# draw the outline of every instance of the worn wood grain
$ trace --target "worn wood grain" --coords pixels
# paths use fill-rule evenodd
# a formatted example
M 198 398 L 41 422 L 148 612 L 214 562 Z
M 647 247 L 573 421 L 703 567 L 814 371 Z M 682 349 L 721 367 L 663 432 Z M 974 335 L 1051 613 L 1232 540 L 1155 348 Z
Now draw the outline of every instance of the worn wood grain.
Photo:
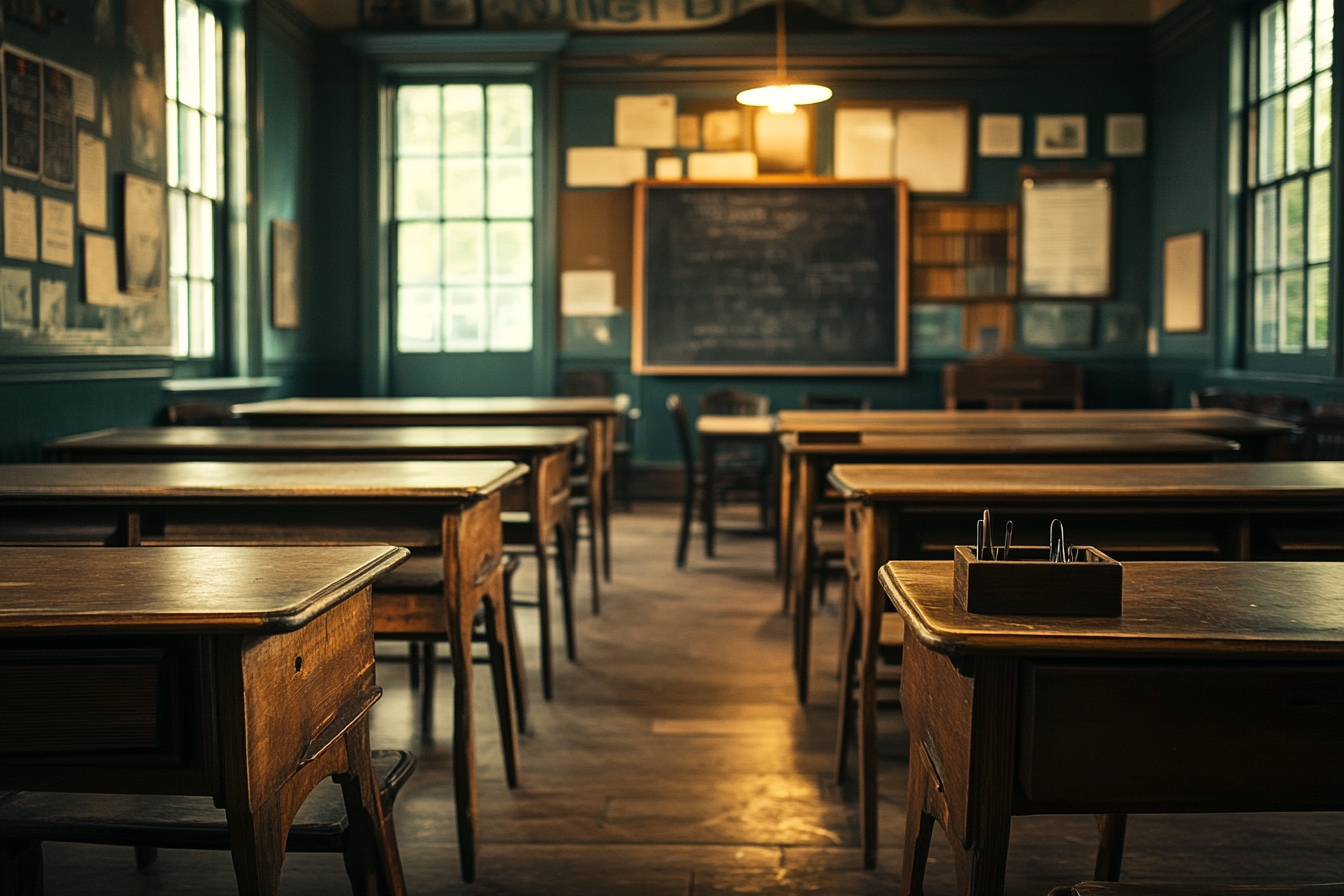
M 1130 432 L 1152 430 L 1199 432 L 1233 439 L 1266 434 L 1286 434 L 1292 431 L 1292 424 L 1234 409 L 1185 409 L 1119 410 L 1088 409 L 1084 410 L 956 410 L 867 410 L 779 411 L 776 424 L 781 432 L 946 432 L 1086 430 L 1098 431 L 1113 430 Z

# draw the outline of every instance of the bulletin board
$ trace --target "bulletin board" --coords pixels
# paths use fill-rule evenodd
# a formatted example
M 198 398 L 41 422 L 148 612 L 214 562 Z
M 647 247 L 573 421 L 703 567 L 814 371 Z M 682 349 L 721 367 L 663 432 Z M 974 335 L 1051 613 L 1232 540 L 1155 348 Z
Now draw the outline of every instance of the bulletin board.
M 1089 172 L 1041 172 L 1023 168 L 1019 175 L 1021 254 L 1019 295 L 1025 299 L 1111 299 L 1114 295 L 1115 190 L 1113 174 L 1108 170 Z

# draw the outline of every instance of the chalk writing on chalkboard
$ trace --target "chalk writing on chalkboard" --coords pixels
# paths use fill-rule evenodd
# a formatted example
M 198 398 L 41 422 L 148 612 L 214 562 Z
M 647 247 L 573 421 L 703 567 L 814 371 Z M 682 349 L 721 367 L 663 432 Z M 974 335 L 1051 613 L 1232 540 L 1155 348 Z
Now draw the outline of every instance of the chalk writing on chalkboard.
M 634 340 L 631 363 L 636 372 L 806 374 L 904 373 L 907 355 L 905 189 L 901 182 L 798 181 L 789 183 L 665 185 L 648 183 L 637 186 Z

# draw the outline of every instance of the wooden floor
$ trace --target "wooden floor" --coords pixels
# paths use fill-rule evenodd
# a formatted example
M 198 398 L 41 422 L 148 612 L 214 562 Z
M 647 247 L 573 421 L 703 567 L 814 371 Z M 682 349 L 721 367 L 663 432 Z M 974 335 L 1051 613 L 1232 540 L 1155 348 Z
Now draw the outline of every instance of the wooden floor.
M 558 661 L 555 701 L 541 703 L 534 646 L 528 656 L 534 694 L 531 730 L 523 742 L 522 786 L 510 792 L 503 780 L 486 675 L 477 674 L 483 839 L 477 883 L 462 885 L 457 861 L 451 783 L 449 670 L 439 669 L 438 743 L 415 740 L 405 665 L 391 655 L 380 661 L 377 675 L 387 694 L 374 710 L 374 747 L 412 747 L 420 756 L 419 768 L 396 806 L 396 825 L 409 887 L 412 894 L 640 894 L 789 893 L 861 894 L 893 892 L 899 879 L 908 739 L 896 709 L 883 713 L 880 865 L 875 872 L 861 870 L 853 788 L 833 784 L 835 604 L 818 615 L 811 707 L 797 707 L 789 669 L 790 625 L 781 613 L 768 540 L 724 537 L 718 559 L 707 560 L 696 542 L 687 571 L 674 571 L 675 510 L 656 506 L 615 518 L 615 580 L 606 589 L 601 617 L 587 614 L 587 579 L 580 577 L 579 662 Z M 1344 814 L 1239 816 L 1141 816 L 1130 819 L 1126 880 L 1246 883 L 1344 881 Z M 227 854 L 164 850 L 152 871 L 138 874 L 127 848 L 48 844 L 47 894 L 236 893 Z M 1027 817 L 1014 821 L 1006 892 L 1042 896 L 1052 887 L 1090 877 L 1095 831 L 1091 817 Z M 288 859 L 282 886 L 287 895 L 349 893 L 339 856 L 298 856 Z M 940 830 L 936 833 L 925 890 L 931 894 L 954 893 L 949 855 Z M 534 611 L 524 611 L 523 628 L 534 633 Z M 519 591 L 532 588 L 526 564 Z

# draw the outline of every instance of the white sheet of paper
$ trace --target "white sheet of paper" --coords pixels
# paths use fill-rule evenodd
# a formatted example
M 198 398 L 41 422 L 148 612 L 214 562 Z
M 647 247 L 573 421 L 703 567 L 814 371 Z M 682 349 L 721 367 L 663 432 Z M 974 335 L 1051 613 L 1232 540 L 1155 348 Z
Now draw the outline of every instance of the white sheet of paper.
M 122 293 L 118 288 L 117 247 L 115 239 L 109 236 L 85 233 L 84 238 L 84 265 L 85 299 L 89 304 L 105 306 L 122 307 L 137 304 L 141 299 Z
M 705 152 L 691 153 L 688 157 L 688 166 L 687 177 L 692 180 L 751 180 L 757 177 L 757 158 L 755 152 L 739 151 L 737 152 Z
M 31 193 L 6 187 L 4 191 L 4 253 L 6 257 L 37 262 L 38 258 L 38 244 L 36 196 Z
M 1111 219 L 1111 196 L 1105 180 L 1071 180 L 1043 181 L 1023 181 L 1022 200 L 1022 293 L 1033 296 L 1104 297 L 1110 293 Z
M 940 108 L 911 108 L 895 110 L 895 128 L 894 177 L 906 181 L 911 193 L 964 193 L 968 189 L 969 131 L 969 114 L 964 106 Z
M 1144 114 L 1111 114 L 1106 117 L 1106 149 L 1108 156 L 1119 157 L 1135 157 L 1144 155 L 1146 138 L 1146 120 Z
M 1022 156 L 1022 116 L 1017 114 L 981 114 L 979 118 L 979 156 L 986 157 L 1016 158 Z
M 29 268 L 3 267 L 0 271 L 0 327 L 7 330 L 28 330 L 32 328 L 33 318 L 32 274 Z
M 653 95 L 620 95 L 615 98 L 615 144 L 620 147 L 671 148 L 677 146 L 677 99 L 675 94 L 657 94 Z
M 107 185 L 106 142 L 92 135 L 81 131 L 78 138 L 78 223 L 83 226 L 103 230 L 107 229 Z
M 65 280 L 50 280 L 44 279 L 39 281 L 39 313 L 38 324 L 41 331 L 48 334 L 60 333 L 66 329 L 66 305 L 68 286 Z
M 692 114 L 679 114 L 677 118 L 678 148 L 695 150 L 700 148 L 700 116 Z
M 602 316 L 616 313 L 615 272 L 608 270 L 576 270 L 561 272 L 561 292 L 562 314 L 566 316 Z
M 701 135 L 704 151 L 736 151 L 742 149 L 743 123 L 742 109 L 720 109 L 706 112 L 703 117 Z
M 95 120 L 97 112 L 96 83 L 92 76 L 82 72 L 71 70 L 73 85 L 73 98 L 75 117 L 90 121 Z
M 74 206 L 72 202 L 46 197 L 42 198 L 42 231 L 41 258 L 43 262 L 70 267 L 74 266 Z
M 647 153 L 643 148 L 623 147 L 570 147 L 566 154 L 566 185 L 572 187 L 616 187 L 628 185 L 647 176 Z
M 681 180 L 684 174 L 684 166 L 680 157 L 664 157 L 655 160 L 655 179 L 664 181 L 671 180 Z
M 887 179 L 893 176 L 894 131 L 891 110 L 887 108 L 840 108 L 835 111 L 834 128 L 834 158 L 835 176 L 839 179 Z

